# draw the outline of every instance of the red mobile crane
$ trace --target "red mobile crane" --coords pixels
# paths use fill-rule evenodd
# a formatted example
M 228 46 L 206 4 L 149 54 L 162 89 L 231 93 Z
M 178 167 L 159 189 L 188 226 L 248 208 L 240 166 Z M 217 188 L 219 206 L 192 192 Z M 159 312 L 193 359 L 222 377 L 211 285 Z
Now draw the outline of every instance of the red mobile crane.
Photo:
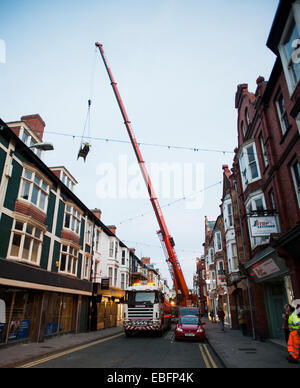
M 177 257 L 174 248 L 175 244 L 173 239 L 169 233 L 158 200 L 156 196 L 144 161 L 142 156 L 130 122 L 116 84 L 105 56 L 102 44 L 96 42 L 95 44 L 98 48 L 102 57 L 105 66 L 116 98 L 132 145 L 143 177 L 147 187 L 150 198 L 160 229 L 157 233 L 158 233 L 166 258 L 173 281 L 177 297 L 177 304 L 182 305 L 187 305 L 196 302 L 196 295 L 190 295 Z

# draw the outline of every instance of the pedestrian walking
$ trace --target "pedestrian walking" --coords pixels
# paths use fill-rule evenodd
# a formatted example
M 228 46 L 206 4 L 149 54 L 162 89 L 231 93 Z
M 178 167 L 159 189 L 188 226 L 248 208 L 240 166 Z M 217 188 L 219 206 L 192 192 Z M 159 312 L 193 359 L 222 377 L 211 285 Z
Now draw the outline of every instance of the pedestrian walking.
M 212 321 L 213 324 L 215 320 L 215 314 L 213 310 L 211 310 L 210 315 L 210 317 Z
M 290 333 L 291 332 L 300 329 L 300 316 L 299 318 L 300 312 L 300 299 L 293 301 L 292 306 L 294 310 L 290 315 L 288 319 L 288 324 Z
M 283 329 L 285 336 L 285 340 L 287 344 L 288 342 L 290 333 L 288 321 L 289 321 L 289 317 L 293 311 L 294 310 L 292 306 L 288 304 L 285 304 L 284 309 L 282 316 L 283 321 L 283 325 L 282 329 Z
M 220 323 L 221 330 L 224 331 L 224 322 L 225 314 L 222 308 L 220 307 L 217 313 Z
M 289 354 L 288 359 L 289 362 L 298 364 L 299 362 L 300 339 L 300 299 L 297 300 L 293 300 L 292 307 L 294 311 L 289 315 L 288 321 L 288 325 L 290 333 L 287 345 L 287 349 Z
M 239 325 L 242 331 L 243 336 L 247 336 L 247 331 L 246 320 L 245 313 L 244 309 L 241 308 L 239 311 L 238 318 Z

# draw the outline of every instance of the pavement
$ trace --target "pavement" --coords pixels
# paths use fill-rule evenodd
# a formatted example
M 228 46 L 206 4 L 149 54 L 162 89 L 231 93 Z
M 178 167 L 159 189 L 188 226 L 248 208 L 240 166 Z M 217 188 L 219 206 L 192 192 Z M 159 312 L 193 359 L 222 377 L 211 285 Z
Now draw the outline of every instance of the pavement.
M 212 323 L 208 318 L 204 319 L 205 324 L 206 336 L 207 341 L 221 360 L 226 368 L 296 368 L 300 369 L 300 362 L 298 365 L 292 364 L 287 361 L 288 352 L 284 341 L 276 340 L 268 340 L 264 342 L 256 340 L 249 336 L 243 336 L 241 330 L 233 330 L 225 326 L 224 332 L 222 332 L 218 323 Z
M 275 342 L 269 341 L 263 342 L 254 340 L 250 337 L 244 337 L 240 330 L 233 330 L 225 326 L 225 332 L 221 331 L 219 324 L 213 323 L 205 317 L 205 323 L 206 337 L 207 341 L 226 368 L 300 368 L 300 364 L 296 365 L 289 363 L 286 358 L 288 355 L 284 342 L 279 341 Z M 0 346 L 0 368 L 12 368 L 28 362 L 76 347 L 81 346 L 118 334 L 122 332 L 122 327 L 115 327 L 98 331 L 75 334 L 64 334 L 47 339 L 43 342 L 39 343 L 35 343 L 31 342 L 27 343 L 11 344 L 8 346 Z
M 101 330 L 76 334 L 64 334 L 52 337 L 43 342 L 37 343 L 32 342 L 6 345 L 4 346 L 0 346 L 0 368 L 13 368 L 19 365 L 27 363 L 37 359 L 41 358 L 79 346 L 82 346 L 123 332 L 123 327 L 114 327 Z

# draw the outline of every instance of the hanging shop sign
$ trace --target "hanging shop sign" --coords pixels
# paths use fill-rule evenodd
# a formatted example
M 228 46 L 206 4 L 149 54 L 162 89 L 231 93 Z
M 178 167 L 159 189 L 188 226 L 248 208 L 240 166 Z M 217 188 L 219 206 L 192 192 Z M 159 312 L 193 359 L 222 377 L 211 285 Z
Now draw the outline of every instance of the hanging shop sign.
M 249 217 L 250 227 L 252 237 L 269 236 L 273 233 L 279 233 L 278 227 L 276 222 L 276 218 L 273 216 L 269 216 L 271 217 Z

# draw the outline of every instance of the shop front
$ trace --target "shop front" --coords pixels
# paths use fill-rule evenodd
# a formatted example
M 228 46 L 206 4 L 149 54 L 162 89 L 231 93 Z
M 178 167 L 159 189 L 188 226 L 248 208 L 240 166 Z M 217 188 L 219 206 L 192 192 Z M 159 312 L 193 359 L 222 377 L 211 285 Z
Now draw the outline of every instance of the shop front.
M 263 286 L 264 294 L 264 298 L 268 320 L 268 325 L 270 337 L 276 339 L 284 339 L 284 334 L 282 330 L 282 317 L 284 305 L 289 302 L 289 296 L 290 290 L 287 288 L 290 283 L 289 272 L 284 259 L 278 256 L 274 248 L 268 247 L 260 253 L 249 262 L 245 264 L 245 268 L 246 268 L 250 277 L 255 283 Z
M 92 303 L 92 330 L 101 330 L 105 328 L 121 326 L 123 323 L 123 307 L 124 301 L 125 291 L 121 289 L 107 285 L 103 286 L 105 284 L 94 283 Z

